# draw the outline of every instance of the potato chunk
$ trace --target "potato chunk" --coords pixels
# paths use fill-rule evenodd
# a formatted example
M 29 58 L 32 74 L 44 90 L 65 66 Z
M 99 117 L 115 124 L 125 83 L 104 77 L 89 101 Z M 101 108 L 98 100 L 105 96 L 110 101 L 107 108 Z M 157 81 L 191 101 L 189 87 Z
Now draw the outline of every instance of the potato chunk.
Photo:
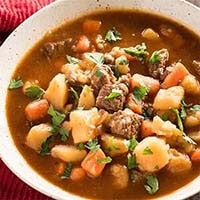
M 170 149 L 169 152 L 170 158 L 169 162 L 167 166 L 167 169 L 172 173 L 184 173 L 186 171 L 190 170 L 192 166 L 192 164 L 188 155 L 186 154 L 181 153 L 179 152 L 175 149 Z
M 128 148 L 126 144 L 126 140 L 121 138 L 118 138 L 108 134 L 105 134 L 101 136 L 102 144 L 103 147 L 106 152 L 111 156 L 117 156 L 125 153 L 128 152 Z
M 189 113 L 186 117 L 184 121 L 185 128 L 186 127 L 192 127 L 200 125 L 200 111 L 196 111 L 196 112 Z
M 153 29 L 149 28 L 146 29 L 145 28 L 141 34 L 145 39 L 154 40 L 159 40 L 160 38 L 159 39 L 159 34 L 154 31 Z
M 68 99 L 68 85 L 66 83 L 65 79 L 65 75 L 59 73 L 53 78 L 49 84 L 49 85 L 44 95 L 44 98 L 48 100 L 54 107 L 54 108 L 58 110 L 62 110 L 64 107 Z
M 88 109 L 90 109 L 95 106 L 95 97 L 93 93 L 93 89 L 90 87 L 86 85 L 83 88 L 81 93 L 80 96 L 78 104 L 79 107 L 82 107 L 87 110 Z
M 83 160 L 87 153 L 86 150 L 79 150 L 75 147 L 74 146 L 62 145 L 58 145 L 54 146 L 51 150 L 51 155 L 56 158 L 58 158 L 66 162 L 78 162 Z
M 154 101 L 153 105 L 154 109 L 159 110 L 167 110 L 171 108 L 179 109 L 181 105 L 181 100 L 183 99 L 184 95 L 184 90 L 182 86 L 175 86 L 167 89 L 160 89 L 157 94 L 154 100 Z
M 168 154 L 169 146 L 164 141 L 156 137 L 147 137 L 141 141 L 136 147 L 134 151 L 135 156 L 136 154 L 136 158 L 138 165 L 138 166 L 141 171 L 152 172 L 158 171 L 167 165 L 169 161 L 169 152 Z
M 100 116 L 99 115 L 97 108 L 94 108 L 90 110 L 76 110 L 71 112 L 70 115 L 70 125 L 72 129 L 72 135 L 74 142 L 75 143 L 86 142 L 96 137 L 98 133 L 97 134 L 96 126 Z
M 26 138 L 26 145 L 33 149 L 37 151 L 40 151 L 41 150 L 41 146 L 44 141 L 46 141 L 47 138 L 51 135 L 53 134 L 51 133 L 52 127 L 48 124 L 43 124 L 45 123 L 37 125 L 36 125 L 31 128 Z

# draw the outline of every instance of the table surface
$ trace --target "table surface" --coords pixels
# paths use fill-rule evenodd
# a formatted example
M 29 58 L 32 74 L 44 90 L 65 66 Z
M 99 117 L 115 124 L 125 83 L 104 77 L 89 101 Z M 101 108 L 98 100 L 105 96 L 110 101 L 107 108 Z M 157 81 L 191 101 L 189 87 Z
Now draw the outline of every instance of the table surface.
M 0 180 L 8 180 L 8 176 L 9 178 L 9 179 L 8 183 L 4 181 L 0 181 L 0 199 L 3 200 L 29 200 L 27 199 L 34 200 L 49 200 L 49 198 L 45 196 L 34 190 L 20 180 L 5 166 L 1 160 L 0 161 Z M 9 34 L 10 33 L 0 33 L 0 45 Z M 200 193 L 188 199 L 189 200 L 200 200 Z M 200 0 L 187 0 L 189 1 L 200 7 Z M 11 193 L 14 195 L 9 195 L 9 197 L 8 199 L 6 193 Z M 15 185 L 12 185 L 13 182 L 15 182 Z M 20 194 L 18 191 L 20 187 Z

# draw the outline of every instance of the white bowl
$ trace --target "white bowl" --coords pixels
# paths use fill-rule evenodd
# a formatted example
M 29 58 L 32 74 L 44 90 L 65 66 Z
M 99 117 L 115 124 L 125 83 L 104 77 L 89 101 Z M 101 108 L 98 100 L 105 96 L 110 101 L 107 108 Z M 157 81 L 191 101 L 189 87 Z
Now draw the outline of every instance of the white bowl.
M 84 14 L 89 13 L 98 9 L 129 8 L 142 8 L 144 9 L 158 11 L 180 20 L 190 26 L 196 31 L 200 32 L 200 9 L 182 0 L 167 0 L 163 1 L 159 0 L 94 0 L 59 0 L 36 13 L 17 28 L 8 38 L 0 48 L 0 120 L 1 124 L 0 129 L 0 154 L 3 161 L 17 176 L 29 185 L 39 191 L 53 198 L 61 200 L 62 199 L 68 200 L 75 199 L 82 199 L 82 198 L 66 192 L 50 183 L 36 173 L 27 163 L 17 149 L 9 132 L 8 126 L 5 114 L 5 107 L 7 88 L 11 76 L 15 68 L 25 53 L 29 49 L 48 31 L 49 31 L 63 23 L 64 21 L 76 18 Z M 160 200 L 177 200 L 186 198 L 200 191 L 200 177 L 197 177 L 196 179 L 182 188 L 168 195 L 158 198 Z M 17 117 L 17 113 L 13 113 L 13 117 Z

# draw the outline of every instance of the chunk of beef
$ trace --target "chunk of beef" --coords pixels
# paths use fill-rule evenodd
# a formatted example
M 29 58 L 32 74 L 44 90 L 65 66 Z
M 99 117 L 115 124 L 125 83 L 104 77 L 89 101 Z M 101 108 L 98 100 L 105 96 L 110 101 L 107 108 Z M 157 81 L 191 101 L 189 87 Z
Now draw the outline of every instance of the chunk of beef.
M 164 79 L 163 74 L 164 74 L 166 69 L 166 65 L 169 59 L 169 53 L 167 49 L 162 49 L 158 51 L 157 52 L 159 57 L 159 61 L 156 62 L 152 64 L 153 63 L 149 63 L 148 67 L 149 73 L 152 77 L 162 80 Z
M 121 83 L 117 84 L 107 84 L 102 87 L 97 97 L 96 104 L 97 107 L 103 109 L 108 110 L 106 111 L 112 112 L 120 110 L 122 110 L 126 99 L 126 95 L 128 94 L 128 88 L 125 84 Z M 114 95 L 113 97 L 111 96 Z
M 124 111 L 119 110 L 121 111 L 116 112 L 112 115 L 109 124 L 110 129 L 111 127 L 111 132 L 114 134 L 116 134 L 128 139 L 132 138 L 133 137 L 137 137 L 137 136 L 140 131 L 140 127 L 143 120 L 143 118 L 142 116 L 135 113 L 129 109 L 125 109 Z
M 193 60 L 192 64 L 194 68 L 194 69 L 199 76 L 200 74 L 200 61 L 194 60 Z
M 154 109 L 152 103 L 144 103 L 143 108 L 143 114 L 145 118 L 148 118 L 153 119 L 153 118 L 155 115 L 156 114 Z
M 91 77 L 91 85 L 94 90 L 95 94 L 97 95 L 100 89 L 106 84 L 111 84 L 115 83 L 116 79 L 111 69 L 108 65 L 96 65 L 96 67 L 92 70 Z
M 107 53 L 105 53 L 104 56 L 104 63 L 107 64 L 114 64 L 115 60 L 115 59 L 111 54 Z
M 131 75 L 129 72 L 128 74 L 120 76 L 117 82 L 118 83 L 124 83 L 128 88 L 130 85 L 131 79 Z

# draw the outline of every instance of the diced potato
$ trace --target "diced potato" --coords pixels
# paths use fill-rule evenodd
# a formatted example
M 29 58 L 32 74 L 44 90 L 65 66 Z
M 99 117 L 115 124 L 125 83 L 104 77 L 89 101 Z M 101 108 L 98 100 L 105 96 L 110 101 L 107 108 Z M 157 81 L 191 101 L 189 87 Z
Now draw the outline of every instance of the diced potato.
M 126 166 L 123 166 L 119 164 L 114 164 L 110 166 L 110 172 L 112 183 L 113 186 L 117 189 L 123 189 L 127 187 L 128 185 L 129 179 L 128 168 L 127 170 Z
M 146 29 L 145 28 L 141 34 L 142 34 L 142 35 L 145 39 L 154 40 L 159 40 L 160 38 L 159 39 L 159 34 L 154 31 L 153 29 L 149 28 Z
M 54 146 L 51 150 L 51 154 L 53 157 L 58 158 L 66 162 L 78 162 L 83 160 L 87 153 L 86 150 L 80 150 L 75 147 L 76 146 L 62 145 L 58 145 Z
M 75 143 L 86 142 L 96 137 L 98 133 L 97 134 L 96 126 L 98 119 L 99 121 L 99 116 L 97 108 L 94 108 L 90 110 L 75 110 L 70 113 L 70 125 L 72 129 L 72 135 L 74 142 Z
M 102 146 L 105 151 L 108 155 L 113 156 L 117 156 L 125 153 L 128 152 L 128 148 L 126 144 L 126 140 L 121 138 L 118 138 L 108 134 L 103 134 L 101 137 L 102 142 Z
M 200 85 L 197 79 L 192 75 L 190 74 L 186 76 L 181 83 L 181 85 L 184 89 L 186 94 L 196 95 L 200 94 Z
M 171 108 L 179 109 L 181 105 L 181 100 L 183 99 L 184 95 L 184 90 L 182 86 L 175 86 L 167 89 L 160 89 L 157 94 L 154 100 L 154 101 L 153 105 L 154 109 L 159 110 L 167 110 Z
M 194 140 L 195 142 L 200 143 L 200 130 L 196 130 L 198 131 L 192 131 L 188 133 L 188 136 Z
M 49 84 L 49 85 L 44 95 L 44 98 L 48 100 L 53 106 L 55 109 L 60 110 L 64 109 L 64 107 L 67 102 L 69 94 L 68 93 L 68 84 L 66 83 L 65 76 L 66 75 L 62 74 L 59 73 L 53 78 Z
M 88 109 L 90 109 L 95 106 L 95 97 L 93 93 L 93 89 L 90 87 L 86 85 L 83 88 L 81 93 L 80 96 L 78 104 L 79 107 L 82 107 L 87 110 Z
M 117 58 L 116 58 L 115 62 L 115 66 L 118 70 L 120 74 L 126 74 L 130 71 L 129 67 L 129 63 L 128 60 L 125 55 L 123 55 L 119 57 Z
M 198 112 L 192 112 L 192 113 L 187 115 L 184 121 L 185 128 L 186 127 L 192 127 L 200 125 L 200 111 L 196 111 Z
M 40 151 L 41 150 L 41 146 L 44 141 L 46 141 L 47 138 L 51 135 L 52 135 L 51 131 L 52 129 L 51 125 L 43 123 L 43 124 L 36 125 L 31 128 L 26 138 L 26 145 L 33 149 L 37 151 Z
M 192 165 L 192 164 L 188 155 L 186 154 L 184 154 L 179 152 L 175 149 L 170 149 L 169 152 L 170 157 L 169 162 L 167 166 L 167 168 L 171 173 L 175 174 L 179 173 L 183 173 L 191 169 Z
M 139 169 L 142 171 L 150 172 L 151 173 L 157 171 L 161 169 L 167 165 L 169 161 L 169 156 L 168 152 L 169 148 L 169 145 L 164 142 L 163 140 L 153 136 L 151 137 L 147 137 L 140 142 L 135 148 L 134 153 L 136 155 L 136 159 L 138 164 Z

